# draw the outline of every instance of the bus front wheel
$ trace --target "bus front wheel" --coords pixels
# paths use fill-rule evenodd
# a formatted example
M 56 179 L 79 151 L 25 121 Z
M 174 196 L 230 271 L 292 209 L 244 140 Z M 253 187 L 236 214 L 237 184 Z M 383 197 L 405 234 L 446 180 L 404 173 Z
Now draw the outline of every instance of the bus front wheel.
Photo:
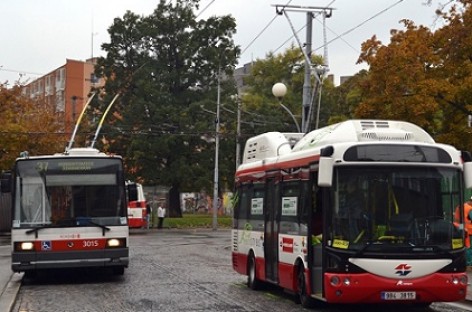
M 297 292 L 299 301 L 303 307 L 308 308 L 312 308 L 314 305 L 314 299 L 307 294 L 306 285 L 304 265 L 300 265 L 298 270 L 297 277 Z
M 113 269 L 112 267 L 113 275 L 121 276 L 119 275 L 124 275 L 125 267 L 121 266 L 122 267 L 113 267 Z
M 247 284 L 250 289 L 254 290 L 258 289 L 260 283 L 256 276 L 256 263 L 254 255 L 251 253 L 248 260 L 248 277 Z

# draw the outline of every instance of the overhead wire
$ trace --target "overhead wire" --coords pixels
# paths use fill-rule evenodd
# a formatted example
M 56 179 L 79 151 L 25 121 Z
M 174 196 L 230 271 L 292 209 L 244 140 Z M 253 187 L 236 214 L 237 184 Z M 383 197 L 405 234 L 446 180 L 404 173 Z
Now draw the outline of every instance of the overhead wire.
M 200 11 L 196 17 L 197 18 L 207 10 L 216 0 L 213 0 L 208 4 Z
M 316 49 L 320 49 L 322 48 L 326 45 L 328 45 L 333 42 L 350 33 L 359 28 L 368 22 L 388 11 L 397 5 L 404 1 L 405 0 L 398 0 L 397 2 L 380 11 L 357 25 L 337 36 L 321 46 Z
M 261 36 L 274 21 L 278 16 L 279 15 L 276 11 L 275 15 L 269 22 L 256 36 L 246 47 L 242 50 L 241 55 L 245 53 L 250 46 Z M 289 5 L 292 1 L 293 0 L 289 0 L 285 5 L 284 7 Z

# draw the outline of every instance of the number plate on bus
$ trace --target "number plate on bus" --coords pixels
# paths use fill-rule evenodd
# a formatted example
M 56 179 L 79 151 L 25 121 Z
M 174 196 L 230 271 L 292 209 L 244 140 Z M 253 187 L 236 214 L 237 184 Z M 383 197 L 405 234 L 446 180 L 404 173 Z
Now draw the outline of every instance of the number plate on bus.
M 404 291 L 400 292 L 381 292 L 381 299 L 384 300 L 412 300 L 416 299 L 416 292 L 412 291 Z

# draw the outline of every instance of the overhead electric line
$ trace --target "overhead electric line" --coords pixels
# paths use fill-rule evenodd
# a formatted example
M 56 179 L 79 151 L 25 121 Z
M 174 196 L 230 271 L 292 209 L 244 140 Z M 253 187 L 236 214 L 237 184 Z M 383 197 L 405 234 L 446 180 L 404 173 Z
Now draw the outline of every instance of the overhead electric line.
M 196 17 L 197 18 L 209 8 L 207 7 L 209 7 L 217 0 L 213 0 L 201 10 Z
M 273 22 L 278 16 L 280 14 L 276 13 L 274 17 L 269 22 L 258 34 L 246 47 L 242 50 L 241 55 L 245 53 L 245 52 L 265 31 Z M 286 4 L 285 6 L 288 6 L 292 1 L 293 0 L 289 0 Z
M 316 49 L 320 49 L 322 48 L 326 45 L 328 45 L 334 41 L 346 35 L 359 28 L 368 22 L 379 16 L 384 13 L 391 9 L 400 3 L 404 1 L 403 0 L 399 0 L 399 1 L 380 11 L 369 18 L 365 20 L 359 24 L 346 31 L 319 47 Z

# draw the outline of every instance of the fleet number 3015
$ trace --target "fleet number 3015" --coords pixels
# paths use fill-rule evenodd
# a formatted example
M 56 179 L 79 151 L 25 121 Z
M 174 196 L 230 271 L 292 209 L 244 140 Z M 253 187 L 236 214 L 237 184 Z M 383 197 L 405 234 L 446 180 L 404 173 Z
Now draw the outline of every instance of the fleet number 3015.
M 84 240 L 83 243 L 83 247 L 97 247 L 99 244 L 97 240 Z

